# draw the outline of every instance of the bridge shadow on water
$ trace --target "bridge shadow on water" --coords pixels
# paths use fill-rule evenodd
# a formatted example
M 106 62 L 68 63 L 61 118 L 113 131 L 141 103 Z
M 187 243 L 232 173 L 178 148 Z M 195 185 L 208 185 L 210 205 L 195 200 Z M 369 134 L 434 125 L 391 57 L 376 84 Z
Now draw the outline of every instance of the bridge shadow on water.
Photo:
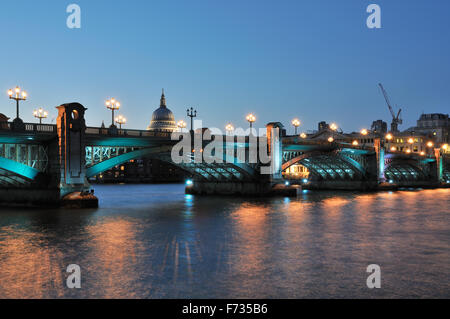
M 184 185 L 95 185 L 96 193 L 100 200 L 100 208 L 93 210 L 38 210 L 9 208 L 0 210 L 0 297 L 93 298 L 212 298 L 231 297 L 254 298 L 421 297 L 449 297 L 448 277 L 450 273 L 445 262 L 449 260 L 450 232 L 448 213 L 450 189 L 369 193 L 345 192 L 304 192 L 297 198 L 279 198 L 207 197 L 184 195 Z M 82 272 L 82 288 L 78 290 L 66 289 L 65 282 L 67 275 L 64 269 L 71 264 L 79 264 Z M 382 268 L 382 289 L 374 291 L 366 288 L 367 266 L 374 263 Z

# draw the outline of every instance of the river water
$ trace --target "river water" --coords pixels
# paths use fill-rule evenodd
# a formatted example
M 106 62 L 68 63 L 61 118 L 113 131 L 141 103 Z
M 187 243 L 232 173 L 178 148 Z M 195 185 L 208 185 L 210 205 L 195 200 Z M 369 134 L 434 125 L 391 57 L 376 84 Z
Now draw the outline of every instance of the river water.
M 450 189 L 370 193 L 305 192 L 297 198 L 245 198 L 197 197 L 184 194 L 184 185 L 96 185 L 96 194 L 100 200 L 100 208 L 95 210 L 41 210 L 4 208 L 0 210 L 0 297 L 7 298 L 334 298 L 450 297 Z M 77 263 L 81 269 L 81 289 L 67 289 L 66 284 L 66 266 Z M 368 289 L 366 267 L 374 263 L 381 267 L 381 289 Z

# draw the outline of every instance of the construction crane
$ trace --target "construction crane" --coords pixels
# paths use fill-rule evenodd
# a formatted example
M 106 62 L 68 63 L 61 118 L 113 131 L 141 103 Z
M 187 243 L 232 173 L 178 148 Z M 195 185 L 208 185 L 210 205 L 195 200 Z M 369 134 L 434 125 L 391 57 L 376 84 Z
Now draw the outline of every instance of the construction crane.
M 399 132 L 398 127 L 399 125 L 403 123 L 402 119 L 400 117 L 402 110 L 400 108 L 396 116 L 392 106 L 391 105 L 388 95 L 383 86 L 380 82 L 379 85 L 380 89 L 381 88 L 383 94 L 389 109 L 392 116 L 391 128 L 391 132 L 394 133 L 395 133 Z

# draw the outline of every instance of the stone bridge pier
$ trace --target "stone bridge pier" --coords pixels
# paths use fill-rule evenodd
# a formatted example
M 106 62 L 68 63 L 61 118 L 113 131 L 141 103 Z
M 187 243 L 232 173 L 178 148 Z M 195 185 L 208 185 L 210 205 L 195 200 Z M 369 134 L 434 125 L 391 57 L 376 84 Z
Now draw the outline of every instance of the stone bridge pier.
M 91 192 L 91 188 L 86 178 L 85 153 L 85 141 L 84 136 L 86 128 L 84 116 L 86 110 L 80 103 L 70 103 L 57 107 L 58 111 L 57 125 L 41 125 L 38 129 L 36 124 L 27 124 L 23 130 L 3 131 L 0 137 L 3 148 L 0 160 L 0 167 L 2 184 L 0 188 L 0 201 L 2 205 L 13 206 L 33 206 L 56 207 L 61 205 L 79 207 L 98 207 L 98 200 Z

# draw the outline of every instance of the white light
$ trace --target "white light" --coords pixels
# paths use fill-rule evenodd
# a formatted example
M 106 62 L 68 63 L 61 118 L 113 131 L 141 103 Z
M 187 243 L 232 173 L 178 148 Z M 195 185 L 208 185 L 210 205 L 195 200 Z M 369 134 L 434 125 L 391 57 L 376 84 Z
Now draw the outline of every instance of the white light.
M 193 181 L 191 180 L 186 180 L 186 186 L 192 186 L 193 185 Z
M 286 181 L 285 184 L 285 186 L 289 186 L 290 185 L 289 181 Z
M 308 183 L 308 179 L 303 179 L 303 183 L 306 183 L 304 184 Z

